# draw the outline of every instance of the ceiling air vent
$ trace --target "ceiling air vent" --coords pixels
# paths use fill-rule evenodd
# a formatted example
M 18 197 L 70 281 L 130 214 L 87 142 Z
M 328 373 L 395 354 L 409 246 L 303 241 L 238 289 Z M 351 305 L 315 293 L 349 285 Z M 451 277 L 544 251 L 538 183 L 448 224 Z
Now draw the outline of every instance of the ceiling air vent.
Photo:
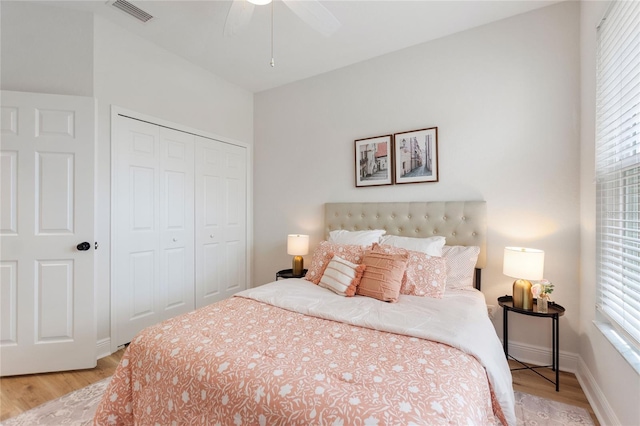
M 145 23 L 153 18 L 153 16 L 141 9 L 129 2 L 125 0 L 117 0 L 112 3 L 112 5 L 139 20 Z

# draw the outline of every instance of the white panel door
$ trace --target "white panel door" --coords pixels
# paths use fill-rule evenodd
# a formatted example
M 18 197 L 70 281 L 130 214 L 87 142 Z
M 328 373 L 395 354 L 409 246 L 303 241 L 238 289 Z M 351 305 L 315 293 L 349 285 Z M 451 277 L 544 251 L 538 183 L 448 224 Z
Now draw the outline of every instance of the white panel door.
M 226 298 L 246 288 L 247 277 L 246 273 L 247 267 L 246 244 L 247 210 L 246 206 L 247 184 L 246 180 L 247 154 L 246 148 L 196 136 L 195 194 L 196 208 L 196 307 L 201 307 Z
M 1 376 L 87 368 L 96 366 L 96 323 L 94 307 L 94 197 L 95 101 L 90 98 L 2 91 L 1 95 L 0 216 L 0 333 Z M 81 242 L 86 242 L 89 249 L 79 250 Z
M 160 239 L 160 269 L 159 273 L 160 299 L 159 313 L 162 320 L 193 310 L 195 286 L 194 279 L 194 135 L 162 127 L 160 131 Z
M 194 306 L 193 167 L 193 135 L 164 128 L 156 125 L 122 116 L 117 116 L 114 158 L 114 181 L 113 216 L 114 302 L 113 309 L 116 346 L 127 343 L 142 329 L 175 315 L 193 310 Z

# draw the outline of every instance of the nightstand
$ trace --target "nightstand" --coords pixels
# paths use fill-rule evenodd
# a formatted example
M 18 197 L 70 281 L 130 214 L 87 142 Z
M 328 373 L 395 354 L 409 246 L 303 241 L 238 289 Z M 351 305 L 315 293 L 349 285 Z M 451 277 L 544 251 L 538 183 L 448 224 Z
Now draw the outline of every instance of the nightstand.
M 285 270 L 281 270 L 276 273 L 276 281 L 281 278 L 283 279 L 296 278 L 300 278 L 304 277 L 308 270 L 309 269 L 303 269 L 303 271 L 301 275 L 293 275 L 293 270 L 291 269 L 283 269 Z
M 537 306 L 535 298 L 532 311 L 514 307 L 512 296 L 503 296 L 498 298 L 499 305 L 503 308 L 503 342 L 505 357 L 513 359 L 524 367 L 512 369 L 512 371 L 519 370 L 528 369 L 542 377 L 556 386 L 556 391 L 559 391 L 559 317 L 565 314 L 565 308 L 551 301 L 548 306 L 548 312 L 542 313 L 537 311 Z M 529 366 L 509 355 L 508 350 L 508 313 L 511 312 L 530 316 L 551 318 L 552 322 L 552 364 L 545 366 Z M 555 373 L 555 383 L 535 370 L 539 368 L 551 368 Z

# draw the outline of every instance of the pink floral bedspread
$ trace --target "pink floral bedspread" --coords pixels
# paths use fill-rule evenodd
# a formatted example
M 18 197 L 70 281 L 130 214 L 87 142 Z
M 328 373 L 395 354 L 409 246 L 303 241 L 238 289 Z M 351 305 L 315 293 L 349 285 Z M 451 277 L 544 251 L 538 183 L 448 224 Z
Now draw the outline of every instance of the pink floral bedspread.
M 94 420 L 96 425 L 380 425 L 410 425 L 459 424 L 490 425 L 504 423 L 504 418 L 495 399 L 484 368 L 475 358 L 450 346 L 422 339 L 369 329 L 304 315 L 245 298 L 235 297 L 145 329 L 129 345 L 98 408 Z

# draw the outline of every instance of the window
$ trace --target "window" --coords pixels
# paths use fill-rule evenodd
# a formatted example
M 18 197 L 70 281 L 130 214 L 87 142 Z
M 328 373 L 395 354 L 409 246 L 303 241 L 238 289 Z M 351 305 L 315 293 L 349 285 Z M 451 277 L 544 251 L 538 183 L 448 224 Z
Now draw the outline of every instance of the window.
M 598 311 L 624 339 L 636 348 L 640 348 L 640 119 L 640 1 L 614 1 L 598 28 L 597 109 L 596 118 L 597 238 L 597 297 Z

